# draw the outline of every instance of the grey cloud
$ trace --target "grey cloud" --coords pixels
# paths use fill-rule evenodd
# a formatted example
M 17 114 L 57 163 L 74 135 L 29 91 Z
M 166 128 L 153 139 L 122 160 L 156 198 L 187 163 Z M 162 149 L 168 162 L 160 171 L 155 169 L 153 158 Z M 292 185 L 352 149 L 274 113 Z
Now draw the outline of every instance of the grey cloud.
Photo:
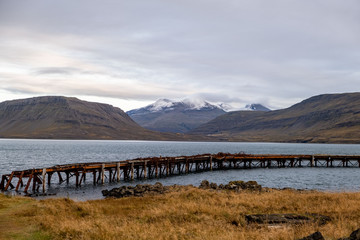
M 48 84 L 58 75 L 70 78 L 48 90 L 74 94 L 120 97 L 151 100 L 163 97 L 171 98 L 192 95 L 203 96 L 213 101 L 236 102 L 262 102 L 274 107 L 285 107 L 303 98 L 327 92 L 359 91 L 357 85 L 360 69 L 360 33 L 357 28 L 360 21 L 360 3 L 356 0 L 341 1 L 333 0 L 300 1 L 294 0 L 259 0 L 247 1 L 191 0 L 111 1 L 101 2 L 93 0 L 63 1 L 18 1 L 3 0 L 0 4 L 0 33 L 2 37 L 0 48 L 0 61 L 6 61 L 40 77 L 30 79 L 40 89 L 42 85 L 35 83 L 48 78 Z M 32 58 L 43 51 L 66 58 L 65 63 L 49 59 L 43 66 L 35 65 Z M 95 83 L 97 78 L 105 79 L 100 87 Z M 69 64 L 74 59 L 83 66 Z M 17 90 L 14 83 L 9 89 Z M 18 87 L 28 85 L 23 81 Z
M 33 73 L 36 75 L 60 74 L 61 75 L 71 75 L 74 73 L 79 72 L 83 72 L 80 70 L 75 68 L 59 67 L 49 67 L 45 68 L 41 68 L 33 69 Z

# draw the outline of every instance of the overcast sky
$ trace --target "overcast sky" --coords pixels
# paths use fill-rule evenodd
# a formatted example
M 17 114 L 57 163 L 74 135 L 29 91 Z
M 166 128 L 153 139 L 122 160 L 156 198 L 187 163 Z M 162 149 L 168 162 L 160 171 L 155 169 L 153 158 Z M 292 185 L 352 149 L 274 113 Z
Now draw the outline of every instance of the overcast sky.
M 360 1 L 356 0 L 167 0 L 63 0 L 59 1 L 43 0 L 0 0 L 0 101 L 44 95 L 57 95 L 74 96 L 81 99 L 106 103 L 128 110 L 149 104 L 160 98 L 181 99 L 187 97 L 202 98 L 211 102 L 224 102 L 239 108 L 248 103 L 261 103 L 274 109 L 287 107 L 310 96 L 326 93 L 351 92 L 360 91 Z

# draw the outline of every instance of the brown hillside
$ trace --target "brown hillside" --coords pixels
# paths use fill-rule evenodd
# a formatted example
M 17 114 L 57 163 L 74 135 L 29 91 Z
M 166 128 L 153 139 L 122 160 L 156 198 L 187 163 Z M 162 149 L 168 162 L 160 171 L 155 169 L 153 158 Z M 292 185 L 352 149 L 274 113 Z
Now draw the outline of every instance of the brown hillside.
M 177 140 L 183 137 L 173 134 L 163 134 L 147 130 L 141 127 L 136 123 L 123 111 L 119 108 L 114 107 L 110 105 L 91 102 L 82 101 L 76 98 L 72 98 L 57 96 L 49 96 L 45 97 L 38 97 L 26 99 L 7 101 L 0 104 L 0 137 L 7 138 L 39 138 L 62 139 L 130 139 L 153 140 Z
M 344 94 L 328 94 L 312 97 L 286 109 L 267 112 L 246 112 L 242 111 L 229 113 L 221 116 L 203 125 L 192 131 L 192 133 L 201 134 L 221 138 L 225 140 L 236 141 L 262 141 L 285 142 L 315 142 L 338 143 L 360 143 L 360 93 L 348 93 Z

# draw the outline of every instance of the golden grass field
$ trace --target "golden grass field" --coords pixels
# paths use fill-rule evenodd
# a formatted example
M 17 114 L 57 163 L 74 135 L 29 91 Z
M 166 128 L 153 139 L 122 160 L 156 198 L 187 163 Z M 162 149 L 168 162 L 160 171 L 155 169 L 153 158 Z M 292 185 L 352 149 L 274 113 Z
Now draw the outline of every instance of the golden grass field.
M 162 195 L 116 199 L 97 200 L 82 202 L 78 202 L 68 199 L 57 199 L 37 200 L 21 197 L 11 197 L 0 194 L 0 239 L 175 239 L 297 239 L 308 235 L 316 231 L 320 231 L 326 239 L 336 239 L 349 236 L 352 231 L 360 228 L 360 193 L 330 193 L 310 191 L 282 190 L 272 190 L 265 192 L 254 192 L 244 191 L 239 193 L 226 191 L 203 190 L 193 187 L 181 187 Z M 292 226 L 271 227 L 247 224 L 244 218 L 245 214 L 257 214 L 260 213 L 295 213 L 299 214 L 312 213 L 322 214 L 331 217 L 332 221 L 322 226 L 311 224 Z M 235 227 L 234 221 L 240 224 Z

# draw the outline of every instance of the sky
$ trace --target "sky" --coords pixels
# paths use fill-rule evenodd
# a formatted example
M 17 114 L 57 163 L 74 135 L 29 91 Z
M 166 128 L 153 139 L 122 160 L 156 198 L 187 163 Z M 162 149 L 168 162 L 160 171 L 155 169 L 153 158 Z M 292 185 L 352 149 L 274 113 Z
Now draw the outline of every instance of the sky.
M 314 95 L 360 91 L 360 1 L 355 0 L 180 0 L 33 0 L 0 0 L 0 101 L 47 95 L 59 95 L 77 97 L 84 100 L 108 103 L 126 110 L 137 108 L 150 104 L 160 98 L 179 99 L 190 98 L 203 99 L 213 103 L 223 102 L 236 108 L 251 103 L 260 103 L 273 109 L 285 108 Z

